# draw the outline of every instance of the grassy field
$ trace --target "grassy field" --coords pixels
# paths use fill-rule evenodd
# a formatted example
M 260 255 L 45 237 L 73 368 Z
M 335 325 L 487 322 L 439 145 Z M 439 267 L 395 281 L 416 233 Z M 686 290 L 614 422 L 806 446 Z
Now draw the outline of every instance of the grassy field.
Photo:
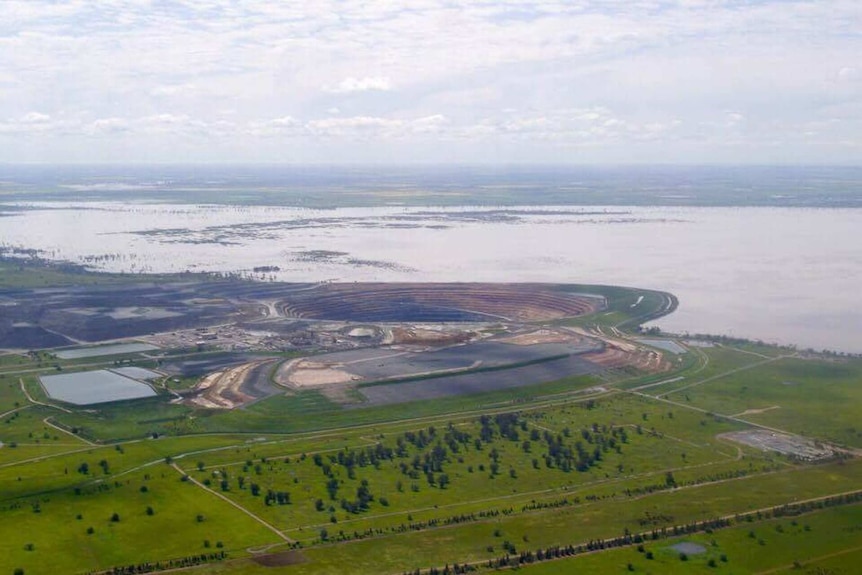
M 736 522 L 736 515 L 859 489 L 862 484 L 862 461 L 852 454 L 810 464 L 728 441 L 722 434 L 761 425 L 855 448 L 862 447 L 862 360 L 802 357 L 790 349 L 724 341 L 712 347 L 689 348 L 668 372 L 646 374 L 627 368 L 504 391 L 379 407 L 341 406 L 315 391 L 289 392 L 231 411 L 203 410 L 169 403 L 166 397 L 76 408 L 49 401 L 38 382 L 37 373 L 109 366 L 115 357 L 62 362 L 46 356 L 0 356 L 0 522 L 0 573 L 83 573 L 148 562 L 177 567 L 185 557 L 206 555 L 208 564 L 197 572 L 236 574 L 358 574 L 397 573 L 468 562 L 480 567 L 504 555 L 673 528 L 721 517 Z M 849 573 L 862 557 L 860 505 L 849 505 L 776 520 L 763 516 L 725 528 L 625 547 L 524 567 L 527 572 L 754 573 Z M 595 316 L 565 322 L 618 337 L 618 332 L 675 306 L 675 300 L 660 292 L 602 286 L 609 308 Z M 27 269 L 16 281 L 38 286 L 63 270 Z M 671 546 L 681 541 L 702 545 L 705 551 L 681 557 Z M 102 277 L 99 281 L 125 281 L 124 277 Z M 261 566 L 261 557 L 277 566 Z
M 853 574 L 859 565 L 858 560 L 862 554 L 862 504 L 815 512 L 792 518 L 783 518 L 730 528 L 710 534 L 699 534 L 647 543 L 642 546 L 642 551 L 635 546 L 523 567 L 519 570 L 527 575 L 547 575 L 568 572 L 595 573 L 630 573 L 680 575 L 715 573 L 805 573 Z M 697 544 L 704 550 L 694 554 L 688 553 L 683 561 L 679 551 L 673 546 L 685 542 Z
M 662 493 L 634 500 L 604 500 L 577 506 L 523 513 L 425 531 L 381 536 L 370 539 L 321 545 L 301 551 L 306 563 L 280 569 L 260 566 L 249 560 L 240 560 L 210 569 L 215 573 L 246 574 L 274 573 L 327 574 L 341 573 L 348 564 L 351 573 L 409 572 L 417 568 L 443 567 L 446 562 L 441 556 L 442 549 L 449 558 L 459 558 L 459 562 L 483 564 L 505 554 L 504 546 L 507 541 L 519 552 L 557 545 L 584 544 L 592 540 L 623 535 L 626 529 L 633 533 L 652 530 L 653 524 L 643 524 L 645 518 L 661 517 L 673 524 L 684 524 L 698 518 L 712 518 L 723 514 L 719 510 L 732 514 L 768 506 L 788 498 L 803 499 L 836 488 L 858 488 L 858 468 L 849 474 L 835 474 L 834 470 L 808 469 L 790 478 L 775 474 L 745 479 L 738 482 L 703 486 L 696 490 Z M 825 521 L 819 533 L 821 540 L 828 538 L 833 530 L 840 531 L 844 526 Z M 732 573 L 751 573 L 751 569 L 734 569 Z M 752 528 L 761 529 L 754 523 L 746 525 L 745 534 Z M 716 537 L 724 531 L 719 530 L 706 537 Z M 624 551 L 636 555 L 636 549 L 632 548 Z M 604 572 L 578 569 L 574 572 Z
M 351 529 L 388 528 L 401 524 L 412 511 L 443 508 L 459 514 L 477 506 L 471 502 L 525 500 L 517 495 L 526 489 L 531 498 L 607 483 L 636 485 L 633 477 L 663 482 L 665 477 L 656 475 L 669 469 L 705 468 L 735 459 L 735 451 L 722 445 L 696 443 L 698 436 L 686 434 L 686 440 L 666 434 L 660 422 L 647 431 L 635 432 L 636 425 L 621 422 L 640 420 L 647 411 L 658 423 L 665 414 L 626 397 L 590 409 L 580 408 L 523 414 L 513 438 L 505 437 L 496 422 L 483 426 L 478 419 L 425 425 L 399 434 L 373 432 L 338 438 L 316 446 L 315 453 L 323 454 L 316 463 L 306 450 L 277 451 L 256 446 L 245 455 L 223 452 L 199 459 L 205 469 L 186 468 L 195 478 L 221 487 L 226 495 L 282 529 L 296 529 L 296 525 L 321 527 L 335 519 L 339 525 L 347 521 Z M 562 449 L 598 449 L 601 459 L 579 473 L 541 455 L 551 449 L 544 436 L 551 425 L 560 428 L 550 436 L 562 438 Z M 382 494 L 359 512 L 345 511 L 342 505 L 345 497 L 352 501 L 364 481 L 373 493 Z M 351 469 L 344 465 L 345 456 L 362 455 L 370 450 L 390 451 L 401 454 L 370 463 L 361 461 Z M 290 505 L 271 505 L 264 496 L 269 490 L 291 492 L 292 501 Z M 327 494 L 326 484 L 331 478 L 340 484 L 334 498 Z M 425 461 L 446 450 L 439 465 L 427 465 Z M 732 427 L 721 423 L 709 425 L 711 432 L 728 430 Z M 694 423 L 681 416 L 675 429 Z M 414 437 L 419 431 L 427 437 L 427 447 Z M 317 537 L 316 532 L 294 535 L 300 539 Z M 749 469 L 750 459 L 736 464 L 739 469 Z M 260 486 L 257 496 L 249 488 L 252 484 Z M 323 502 L 318 511 L 313 507 L 317 500 Z
M 676 391 L 659 390 L 670 400 L 684 402 L 713 412 L 744 417 L 750 421 L 849 446 L 862 447 L 862 360 L 856 359 L 825 361 L 789 357 L 775 360 L 761 360 L 756 367 L 700 383 L 694 381 Z M 654 388 L 650 393 L 659 393 Z
M 673 409 L 648 397 L 616 394 L 588 404 L 567 402 L 546 406 L 527 406 L 503 416 L 451 415 L 426 420 L 375 424 L 360 428 L 285 436 L 196 435 L 75 448 L 74 452 L 0 467 L 0 511 L 7 523 L 24 527 L 6 542 L 0 572 L 23 566 L 29 572 L 45 572 L 44 554 L 62 553 L 71 572 L 182 556 L 211 549 L 227 550 L 228 561 L 207 566 L 208 572 L 247 573 L 283 571 L 244 560 L 248 548 L 282 542 L 276 550 L 290 547 L 279 535 L 214 493 L 221 495 L 303 545 L 304 563 L 284 569 L 292 573 L 339 573 L 349 564 L 353 573 L 397 572 L 418 567 L 440 566 L 440 548 L 447 549 L 453 561 L 483 561 L 501 555 L 506 542 L 522 550 L 569 544 L 715 517 L 858 488 L 862 467 L 857 461 L 812 466 L 792 464 L 781 457 L 745 450 L 715 437 L 742 424 L 706 418 L 693 410 Z M 552 448 L 548 440 L 577 454 L 576 444 L 599 448 L 602 458 L 580 471 L 545 462 Z M 154 542 L 143 551 L 129 542 L 154 539 L 167 526 L 163 521 L 182 526 L 182 536 Z M 345 457 L 392 449 L 392 459 L 346 465 Z M 430 480 L 422 466 L 441 445 L 448 451 Z M 344 508 L 359 501 L 364 479 L 372 498 L 365 508 Z M 326 489 L 330 478 L 338 484 L 334 499 Z M 165 462 L 169 456 L 182 473 Z M 277 501 L 287 492 L 291 502 Z M 185 473 L 198 482 L 181 480 Z M 87 462 L 88 474 L 79 470 Z
M 2 572 L 11 573 L 14 568 L 23 568 L 26 573 L 72 573 L 123 565 L 176 558 L 223 549 L 233 556 L 245 554 L 246 547 L 276 542 L 280 539 L 264 527 L 221 500 L 186 482 L 169 466 L 127 475 L 120 480 L 105 482 L 75 491 L 69 490 L 3 503 L 2 512 L 5 525 L 14 525 L 16 529 L 4 529 L 4 536 L 0 542 Z
M 29 573 L 46 572 L 50 556 L 62 554 L 64 572 L 78 572 L 129 563 L 169 559 L 216 549 L 227 551 L 228 559 L 208 566 L 207 572 L 244 573 L 340 573 L 349 564 L 353 573 L 399 572 L 418 567 L 440 566 L 440 548 L 453 561 L 483 561 L 500 555 L 508 544 L 521 550 L 565 544 L 712 517 L 858 488 L 862 472 L 859 462 L 805 466 L 724 442 L 715 436 L 745 426 L 645 397 L 620 393 L 578 404 L 564 398 L 548 405 L 520 405 L 509 426 L 492 409 L 486 419 L 472 413 L 428 416 L 419 421 L 369 423 L 364 427 L 288 435 L 190 435 L 91 447 L 68 435 L 60 445 L 43 444 L 25 449 L 68 449 L 69 453 L 28 452 L 41 460 L 0 463 L 0 508 L 5 524 L 23 526 L 4 543 L 0 572 L 22 567 Z M 263 567 L 243 558 L 249 548 L 281 542 L 274 550 L 289 548 L 282 538 L 212 492 L 216 492 L 303 545 L 303 564 L 282 568 Z M 576 444 L 601 449 L 601 459 L 581 471 L 545 461 L 552 447 L 547 438 L 577 454 Z M 401 454 L 372 463 L 346 465 L 343 458 L 401 448 Z M 440 445 L 448 451 L 430 477 L 423 467 Z M 349 509 L 359 501 L 364 480 L 372 498 L 364 508 Z M 183 526 L 181 536 L 159 539 L 168 524 Z M 36 414 L 23 429 L 42 423 L 37 410 L 56 411 L 32 406 L 21 412 Z M 334 499 L 326 488 L 330 478 L 338 484 Z M 182 474 L 166 463 L 167 457 L 181 467 Z M 146 552 L 131 541 L 148 541 Z M 182 481 L 183 473 L 200 482 Z M 277 501 L 289 492 L 290 503 Z M 78 471 L 87 462 L 88 474 Z

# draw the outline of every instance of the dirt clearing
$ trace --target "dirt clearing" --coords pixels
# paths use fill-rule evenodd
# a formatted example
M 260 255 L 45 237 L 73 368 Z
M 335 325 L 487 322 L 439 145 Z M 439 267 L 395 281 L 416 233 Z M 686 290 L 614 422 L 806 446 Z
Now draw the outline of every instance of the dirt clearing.
M 269 363 L 273 363 L 276 359 L 269 358 L 251 362 L 215 372 L 203 378 L 193 390 L 193 394 L 185 400 L 185 403 L 200 407 L 219 409 L 233 409 L 257 399 L 255 396 L 243 391 L 243 385 L 255 369 Z

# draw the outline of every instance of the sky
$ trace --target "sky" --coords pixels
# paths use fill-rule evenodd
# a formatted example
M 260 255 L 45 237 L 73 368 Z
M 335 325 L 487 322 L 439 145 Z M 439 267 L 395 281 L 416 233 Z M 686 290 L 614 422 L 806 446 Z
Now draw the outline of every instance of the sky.
M 591 0 L 587 1 L 319 0 L 308 1 L 0 0 L 0 163 L 406 163 L 705 164 L 718 163 L 862 165 L 862 2 L 858 0 Z

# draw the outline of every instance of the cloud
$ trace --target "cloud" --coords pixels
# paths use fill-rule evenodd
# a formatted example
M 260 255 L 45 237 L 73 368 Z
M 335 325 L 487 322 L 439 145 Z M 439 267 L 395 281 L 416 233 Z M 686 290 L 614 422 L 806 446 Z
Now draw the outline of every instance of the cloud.
M 862 148 L 862 74 L 860 66 L 862 16 L 857 0 L 761 0 L 757 2 L 676 0 L 607 3 L 603 0 L 563 1 L 418 0 L 406 8 L 389 0 L 319 0 L 312 3 L 209 0 L 167 3 L 156 11 L 144 0 L 106 0 L 97 7 L 83 0 L 4 0 L 0 32 L 0 130 L 5 161 L 64 161 L 62 150 L 74 150 L 74 158 L 101 158 L 96 143 L 122 142 L 124 154 L 172 161 L 170 150 L 181 144 L 197 159 L 232 161 L 240 150 L 252 157 L 281 158 L 279 146 L 292 145 L 312 159 L 331 157 L 333 152 L 360 151 L 363 158 L 397 161 L 418 157 L 413 148 L 457 156 L 459 161 L 533 158 L 542 160 L 572 146 L 591 146 L 600 161 L 625 161 L 642 153 L 647 140 L 666 162 L 700 153 L 702 160 L 711 160 L 710 147 L 724 152 L 737 145 L 739 161 L 760 162 L 756 146 L 780 140 L 811 161 L 862 161 L 862 155 L 848 155 L 845 150 Z M 39 145 L 17 146 L 17 134 L 40 140 Z
M 126 133 L 131 131 L 131 125 L 127 120 L 122 118 L 113 117 L 95 120 L 90 126 L 89 133 L 96 134 L 109 134 Z
M 49 115 L 36 112 L 30 112 L 25 115 L 19 119 L 19 122 L 23 124 L 44 124 L 50 122 L 51 118 Z
M 743 114 L 736 112 L 730 111 L 725 114 L 726 121 L 726 125 L 731 126 L 735 126 L 739 124 L 745 120 L 745 116 Z
M 417 118 L 410 123 L 410 128 L 413 133 L 422 134 L 440 133 L 449 122 L 448 118 L 441 114 L 433 114 L 433 115 Z
M 392 89 L 391 83 L 388 77 L 365 77 L 361 78 L 347 77 L 334 86 L 326 87 L 323 90 L 332 93 L 345 93 L 375 91 L 388 91 Z
M 250 122 L 244 127 L 240 129 L 245 134 L 256 137 L 269 137 L 289 135 L 296 135 L 302 131 L 302 126 L 301 122 L 291 116 L 284 116 L 263 121 L 255 120 Z M 233 126 L 233 123 L 226 123 L 223 127 Z
M 193 93 L 196 89 L 195 85 L 191 83 L 183 83 L 185 84 L 163 85 L 159 85 L 151 89 L 149 93 L 153 96 L 158 97 L 167 97 L 181 95 L 187 95 Z
M 44 134 L 54 132 L 59 133 L 61 129 L 68 126 L 69 122 L 53 120 L 50 115 L 34 111 L 32 111 L 15 118 L 11 118 L 4 121 L 0 121 L 0 134 L 10 134 L 33 135 Z
M 353 136 L 366 136 L 374 134 L 383 137 L 389 137 L 399 132 L 403 125 L 403 121 L 381 117 L 361 116 L 339 118 L 328 118 L 309 121 L 306 125 L 307 131 L 316 136 L 334 137 Z
M 853 67 L 842 67 L 837 74 L 839 81 L 846 82 L 853 82 L 861 78 L 862 76 L 857 68 Z

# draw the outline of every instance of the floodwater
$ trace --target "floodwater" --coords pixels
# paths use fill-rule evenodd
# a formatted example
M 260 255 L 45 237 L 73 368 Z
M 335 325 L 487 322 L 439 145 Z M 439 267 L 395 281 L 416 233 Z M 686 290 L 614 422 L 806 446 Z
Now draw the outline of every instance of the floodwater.
M 858 302 L 862 278 L 862 209 L 742 207 L 604 207 L 542 206 L 434 208 L 404 207 L 341 208 L 328 210 L 284 207 L 97 202 L 75 203 L 45 202 L 17 205 L 0 223 L 0 248 L 37 249 L 43 257 L 81 263 L 94 270 L 134 272 L 168 272 L 183 271 L 240 272 L 250 277 L 288 281 L 473 281 L 594 283 L 636 286 L 669 291 L 680 297 L 679 310 L 656 324 L 666 331 L 721 334 L 822 349 L 862 353 L 862 316 Z

